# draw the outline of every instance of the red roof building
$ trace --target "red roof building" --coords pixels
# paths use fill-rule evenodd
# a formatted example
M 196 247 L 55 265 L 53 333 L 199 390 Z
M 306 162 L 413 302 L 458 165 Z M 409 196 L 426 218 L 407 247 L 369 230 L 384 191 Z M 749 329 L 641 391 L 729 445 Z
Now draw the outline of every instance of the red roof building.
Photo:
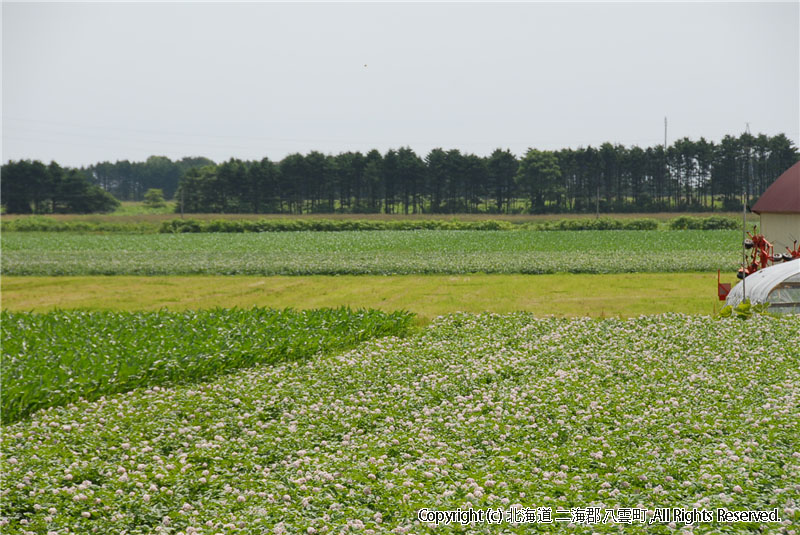
M 752 212 L 759 213 L 761 222 L 760 231 L 773 245 L 776 253 L 786 252 L 786 248 L 794 249 L 796 243 L 800 243 L 800 161 L 782 174 L 761 196 L 752 208 Z
M 797 162 L 780 176 L 761 196 L 752 208 L 753 212 L 760 214 L 763 212 L 768 213 L 791 213 L 800 214 L 800 162 Z

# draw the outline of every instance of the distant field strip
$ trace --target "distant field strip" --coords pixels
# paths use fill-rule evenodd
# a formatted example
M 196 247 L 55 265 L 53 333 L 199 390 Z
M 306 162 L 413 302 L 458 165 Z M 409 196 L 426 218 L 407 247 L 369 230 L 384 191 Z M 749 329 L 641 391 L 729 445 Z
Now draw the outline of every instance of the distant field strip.
M 6 233 L 2 235 L 2 274 L 7 275 L 160 275 L 213 274 L 230 275 L 401 274 L 528 273 L 533 274 L 566 272 L 579 273 L 665 272 L 735 270 L 740 259 L 740 233 L 736 231 L 439 231 L 312 232 L 241 234 L 136 234 Z
M 540 275 L 500 274 L 375 276 L 371 275 L 311 276 L 77 276 L 57 277 L 5 276 L 2 281 L 2 305 L 5 310 L 26 311 L 45 311 L 57 309 L 125 310 L 130 311 L 203 309 L 217 307 L 259 307 L 307 309 L 342 306 L 375 308 L 386 311 L 407 310 L 418 314 L 418 321 L 424 323 L 440 315 L 455 312 L 498 312 L 529 311 L 538 315 L 611 317 L 674 312 L 693 314 L 712 314 L 716 303 L 716 272 L 704 273 L 586 274 L 550 274 Z M 729 272 L 724 279 L 729 282 L 736 279 Z

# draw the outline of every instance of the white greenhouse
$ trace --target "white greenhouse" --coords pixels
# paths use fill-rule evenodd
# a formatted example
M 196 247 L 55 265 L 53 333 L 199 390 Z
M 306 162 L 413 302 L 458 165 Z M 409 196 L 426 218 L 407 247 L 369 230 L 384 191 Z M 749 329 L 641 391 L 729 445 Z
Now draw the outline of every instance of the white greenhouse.
M 781 314 L 800 313 L 800 258 L 762 269 L 746 277 L 744 281 L 739 282 L 729 293 L 725 305 L 737 306 L 742 300 L 744 290 L 745 296 L 753 304 L 769 303 L 768 311 Z

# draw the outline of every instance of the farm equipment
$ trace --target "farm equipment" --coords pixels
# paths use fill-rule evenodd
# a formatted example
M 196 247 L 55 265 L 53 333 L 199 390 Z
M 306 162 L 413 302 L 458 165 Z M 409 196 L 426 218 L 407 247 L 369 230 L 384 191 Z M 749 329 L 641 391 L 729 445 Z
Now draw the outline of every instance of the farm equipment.
M 718 270 L 718 296 L 719 300 L 724 301 L 727 297 L 731 289 L 731 283 L 720 283 L 720 270 Z
M 744 248 L 752 251 L 750 264 L 739 269 L 736 276 L 740 279 L 744 279 L 747 276 L 765 267 L 776 258 L 773 254 L 773 246 L 762 234 L 756 234 L 755 227 L 752 234 L 748 232 L 749 239 L 744 239 Z M 782 255 L 779 256 L 782 262 Z
M 793 246 L 793 250 L 786 246 L 787 253 L 783 253 L 782 256 L 783 261 L 788 261 L 800 258 L 800 246 L 798 246 L 798 241 L 794 239 Z
M 737 273 L 737 278 L 742 279 L 770 265 L 800 259 L 800 247 L 795 239 L 792 249 L 786 247 L 787 253 L 774 253 L 774 246 L 762 235 L 757 233 L 754 226 L 753 233 L 747 232 L 748 238 L 744 240 L 743 245 L 745 250 L 751 251 L 749 264 L 739 269 Z M 720 272 L 718 269 L 718 298 L 722 301 L 726 299 L 731 290 L 731 283 L 720 283 Z

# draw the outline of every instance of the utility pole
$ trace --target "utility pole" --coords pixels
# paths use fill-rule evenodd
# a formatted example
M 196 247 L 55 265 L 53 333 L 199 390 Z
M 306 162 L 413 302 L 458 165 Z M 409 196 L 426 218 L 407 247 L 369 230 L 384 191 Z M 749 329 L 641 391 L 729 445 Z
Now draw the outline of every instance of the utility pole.
M 664 165 L 664 183 L 665 187 L 669 188 L 669 176 L 667 160 L 667 118 L 665 115 L 664 120 L 664 143 L 663 147 Z
M 184 217 L 184 188 L 181 188 L 181 198 L 180 202 L 181 214 L 181 219 L 185 218 Z
M 599 199 L 600 187 L 598 183 L 597 187 L 596 196 L 596 219 L 599 219 Z
M 744 180 L 742 200 L 743 204 L 743 213 L 742 252 L 743 269 L 742 276 L 742 303 L 746 298 L 746 270 L 747 266 L 745 240 L 746 238 L 746 216 L 748 196 L 747 195 L 747 186 L 750 180 L 752 180 L 752 162 L 751 157 L 750 148 L 749 145 L 747 151 L 749 175 L 750 175 L 748 180 Z M 749 121 L 746 125 L 746 132 L 750 137 Z
M 745 203 L 749 202 L 749 195 L 750 187 L 752 183 L 753 179 L 753 174 L 752 151 L 750 145 L 748 145 L 747 150 L 748 171 L 748 175 L 745 187 L 744 186 L 745 194 Z M 746 131 L 748 138 L 751 137 L 749 122 L 746 122 Z
M 746 196 L 744 192 L 742 196 L 743 204 L 743 221 L 742 244 L 742 304 L 746 298 L 746 284 L 745 280 L 747 275 L 746 272 L 747 266 L 745 241 L 746 239 Z

